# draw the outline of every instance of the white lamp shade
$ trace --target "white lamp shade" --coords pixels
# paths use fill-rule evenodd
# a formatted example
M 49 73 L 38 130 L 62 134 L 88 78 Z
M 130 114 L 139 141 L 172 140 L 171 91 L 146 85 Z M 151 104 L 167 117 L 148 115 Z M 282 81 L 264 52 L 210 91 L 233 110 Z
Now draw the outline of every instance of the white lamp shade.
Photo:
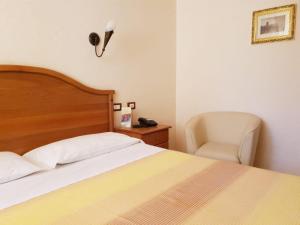
M 109 21 L 106 26 L 105 31 L 107 32 L 114 31 L 116 27 L 115 23 L 113 22 L 115 21 Z

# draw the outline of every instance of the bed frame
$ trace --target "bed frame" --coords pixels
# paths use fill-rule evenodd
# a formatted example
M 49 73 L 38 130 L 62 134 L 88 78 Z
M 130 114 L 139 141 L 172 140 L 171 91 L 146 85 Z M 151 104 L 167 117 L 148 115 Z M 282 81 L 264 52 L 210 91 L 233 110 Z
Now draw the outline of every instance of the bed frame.
M 47 69 L 35 67 L 10 65 L 0 65 L 0 151 L 11 151 L 19 154 L 23 154 L 37 147 L 56 141 L 82 135 L 101 132 L 113 131 L 113 90 L 98 90 L 90 88 L 60 73 Z

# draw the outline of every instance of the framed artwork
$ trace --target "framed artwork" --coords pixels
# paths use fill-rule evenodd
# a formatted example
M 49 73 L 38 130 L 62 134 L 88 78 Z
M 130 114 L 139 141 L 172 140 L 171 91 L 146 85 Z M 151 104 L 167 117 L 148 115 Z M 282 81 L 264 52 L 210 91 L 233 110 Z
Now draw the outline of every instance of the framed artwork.
M 297 5 L 293 4 L 279 7 L 262 10 L 253 12 L 252 31 L 252 44 L 262 43 L 276 41 L 288 40 L 294 38 L 296 17 L 296 6 Z

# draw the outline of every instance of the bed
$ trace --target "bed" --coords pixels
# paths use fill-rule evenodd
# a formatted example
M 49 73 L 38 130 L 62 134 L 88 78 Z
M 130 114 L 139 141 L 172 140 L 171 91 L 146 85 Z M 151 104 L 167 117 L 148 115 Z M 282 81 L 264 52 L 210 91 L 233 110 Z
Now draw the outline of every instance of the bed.
M 298 177 L 235 164 L 223 161 L 217 161 L 193 156 L 148 145 L 139 140 L 119 149 L 71 163 L 67 163 L 48 170 L 35 173 L 0 185 L 0 225 L 146 225 L 186 224 L 193 225 L 300 225 L 300 178 Z M 110 90 L 105 91 L 92 89 L 60 73 L 47 69 L 33 67 L 2 65 L 0 71 L 0 151 L 9 151 L 25 155 L 33 149 L 66 139 L 85 135 L 113 133 L 113 115 L 112 104 L 114 91 Z

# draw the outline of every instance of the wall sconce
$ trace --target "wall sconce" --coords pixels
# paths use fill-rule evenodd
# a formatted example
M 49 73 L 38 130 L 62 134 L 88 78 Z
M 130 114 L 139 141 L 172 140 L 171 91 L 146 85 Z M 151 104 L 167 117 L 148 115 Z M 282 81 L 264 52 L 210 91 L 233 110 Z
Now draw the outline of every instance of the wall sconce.
M 114 22 L 113 21 L 109 21 L 106 26 L 105 33 L 104 43 L 103 45 L 101 54 L 99 55 L 97 50 L 97 46 L 100 44 L 101 40 L 100 36 L 96 33 L 94 32 L 89 35 L 89 41 L 94 47 L 95 45 L 95 53 L 97 57 L 102 57 L 105 51 L 105 49 L 111 38 L 114 33 L 115 27 L 116 27 Z

